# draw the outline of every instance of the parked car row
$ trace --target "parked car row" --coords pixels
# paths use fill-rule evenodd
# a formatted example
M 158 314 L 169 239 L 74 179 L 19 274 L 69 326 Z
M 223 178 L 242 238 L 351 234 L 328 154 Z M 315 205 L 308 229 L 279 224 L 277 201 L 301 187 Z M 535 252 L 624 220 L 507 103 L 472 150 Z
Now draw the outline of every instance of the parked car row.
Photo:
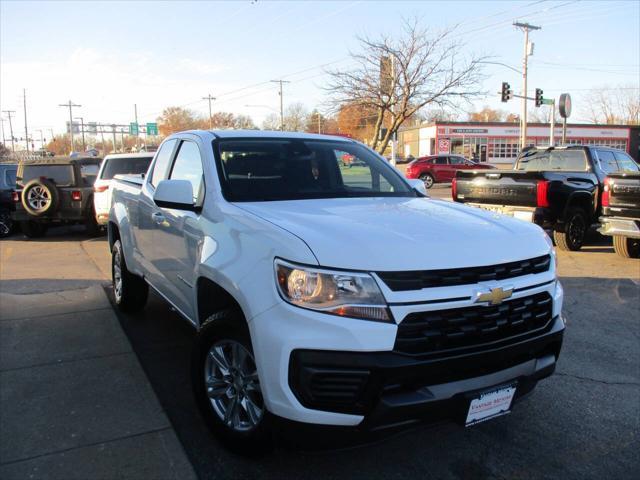
M 566 146 L 568 147 L 530 148 L 521 153 L 512 170 L 458 169 L 452 179 L 452 196 L 454 201 L 496 212 L 535 223 L 552 232 L 555 245 L 562 250 L 576 251 L 582 247 L 588 230 L 598 226 L 601 233 L 612 236 L 616 252 L 623 256 L 637 258 L 640 253 L 640 166 L 626 153 L 616 149 L 598 146 Z
M 90 236 L 99 234 L 107 222 L 111 196 L 110 187 L 113 177 L 119 174 L 141 175 L 145 173 L 154 154 L 149 153 L 107 155 L 104 159 L 93 157 L 48 157 L 22 161 L 18 164 L 0 164 L 0 236 L 8 236 L 17 224 L 25 235 L 30 238 L 42 237 L 50 226 L 81 224 L 85 225 Z
M 442 183 L 451 182 L 456 175 L 457 171 L 464 170 L 491 169 L 495 169 L 494 165 L 474 162 L 458 155 L 449 154 L 445 155 L 435 155 L 418 158 L 407 165 L 406 174 L 407 178 L 414 179 L 419 179 L 423 181 L 428 190 L 436 183 Z

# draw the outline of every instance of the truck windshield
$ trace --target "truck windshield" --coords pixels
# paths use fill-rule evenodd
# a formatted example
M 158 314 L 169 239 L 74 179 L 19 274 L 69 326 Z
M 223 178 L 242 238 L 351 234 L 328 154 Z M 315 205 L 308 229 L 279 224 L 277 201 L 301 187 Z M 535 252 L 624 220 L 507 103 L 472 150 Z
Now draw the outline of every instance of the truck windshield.
M 576 150 L 533 150 L 525 152 L 519 159 L 514 169 L 524 171 L 587 171 L 587 161 L 586 156 L 583 150 L 574 149 Z
M 240 140 L 221 140 L 217 142 L 216 160 L 218 165 L 223 194 L 228 201 L 266 201 L 321 198 L 369 197 L 416 197 L 416 193 L 386 162 L 365 148 L 355 143 L 334 141 L 286 139 L 244 139 Z
M 107 159 L 101 175 L 101 179 L 108 180 L 113 179 L 114 175 L 126 174 L 130 174 L 134 175 L 141 174 L 146 172 L 153 157 L 147 157 L 119 158 L 113 158 Z

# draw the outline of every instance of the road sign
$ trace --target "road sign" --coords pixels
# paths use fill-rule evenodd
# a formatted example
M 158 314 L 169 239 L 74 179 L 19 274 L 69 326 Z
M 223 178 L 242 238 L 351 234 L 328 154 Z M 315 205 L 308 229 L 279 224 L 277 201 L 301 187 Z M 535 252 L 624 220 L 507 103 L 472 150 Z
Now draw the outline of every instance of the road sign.
M 146 126 L 146 131 L 147 135 L 158 135 L 158 128 L 157 123 L 147 123 Z
M 566 93 L 560 95 L 559 104 L 559 111 L 562 118 L 566 118 L 570 117 L 571 113 L 571 108 L 572 106 L 570 94 Z
M 137 122 L 131 122 L 130 124 L 129 133 L 132 135 L 138 135 L 139 131 L 139 127 Z
M 544 98 L 542 100 L 542 104 L 547 105 L 552 105 L 554 103 L 554 99 Z

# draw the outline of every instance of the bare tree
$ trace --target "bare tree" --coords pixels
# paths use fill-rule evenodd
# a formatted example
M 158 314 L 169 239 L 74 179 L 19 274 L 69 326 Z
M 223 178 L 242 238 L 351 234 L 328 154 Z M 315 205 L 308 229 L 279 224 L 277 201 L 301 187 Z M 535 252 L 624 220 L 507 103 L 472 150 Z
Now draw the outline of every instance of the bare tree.
M 298 102 L 289 105 L 285 110 L 284 115 L 284 131 L 305 131 L 309 114 L 305 106 L 302 103 Z
M 280 130 L 280 116 L 275 113 L 271 113 L 263 120 L 262 127 L 263 130 Z
M 505 111 L 493 109 L 488 106 L 484 106 L 480 111 L 474 112 L 470 112 L 468 116 L 470 122 L 499 122 L 503 121 L 506 116 Z
M 584 98 L 584 105 L 583 114 L 591 123 L 618 124 L 627 124 L 636 125 L 640 124 L 640 89 L 631 85 L 621 85 L 623 86 L 613 87 L 603 86 L 595 88 L 589 91 Z
M 482 61 L 484 57 L 462 55 L 463 44 L 455 39 L 453 31 L 431 32 L 420 26 L 418 19 L 404 20 L 399 38 L 383 36 L 376 39 L 365 37 L 359 38 L 361 48 L 360 52 L 350 54 L 356 66 L 347 71 L 337 70 L 329 71 L 330 79 L 327 89 L 331 105 L 336 108 L 344 104 L 358 104 L 366 108 L 372 108 L 376 113 L 374 134 L 370 146 L 380 152 L 385 150 L 391 138 L 404 122 L 425 107 L 453 108 L 462 101 L 468 101 L 482 94 L 480 90 Z

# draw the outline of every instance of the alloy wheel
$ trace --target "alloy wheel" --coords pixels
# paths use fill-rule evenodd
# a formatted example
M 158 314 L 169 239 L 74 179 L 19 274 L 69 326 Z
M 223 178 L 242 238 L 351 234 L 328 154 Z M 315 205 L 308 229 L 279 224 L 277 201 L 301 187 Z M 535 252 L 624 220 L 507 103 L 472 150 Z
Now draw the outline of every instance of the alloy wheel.
M 122 277 L 121 256 L 120 251 L 116 250 L 114 254 L 113 263 L 113 281 L 114 295 L 117 303 L 121 302 L 122 297 Z
M 232 340 L 224 340 L 214 344 L 209 351 L 205 359 L 204 380 L 207 394 L 212 407 L 216 414 L 228 428 L 240 432 L 247 432 L 257 427 L 264 414 L 264 405 L 257 372 L 253 355 L 239 342 Z
M 51 196 L 49 190 L 44 187 L 39 185 L 34 185 L 29 191 L 27 195 L 27 201 L 30 207 L 35 210 L 43 210 L 47 208 L 51 202 Z

